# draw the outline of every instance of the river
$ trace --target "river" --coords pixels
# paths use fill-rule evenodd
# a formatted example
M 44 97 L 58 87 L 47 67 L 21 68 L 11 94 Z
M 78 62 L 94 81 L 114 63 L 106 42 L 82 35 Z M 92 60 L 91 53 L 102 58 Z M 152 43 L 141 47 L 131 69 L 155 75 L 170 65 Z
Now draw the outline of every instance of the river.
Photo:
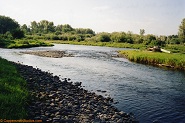
M 18 62 L 35 67 L 39 68 L 45 71 L 51 71 L 54 75 L 58 75 L 62 78 L 70 78 L 74 82 L 81 81 L 84 88 L 90 91 L 96 92 L 97 94 L 101 94 L 105 96 L 109 96 L 113 98 L 117 104 L 113 104 L 119 109 L 128 113 L 133 113 L 138 120 L 142 123 L 151 123 L 155 121 L 162 123 L 185 123 L 185 72 L 171 70 L 145 65 L 135 63 L 131 62 L 124 58 L 118 58 L 110 57 L 117 54 L 116 50 L 126 50 L 123 48 L 114 48 L 106 47 L 88 46 L 74 45 L 60 44 L 56 44 L 52 47 L 41 47 L 25 49 L 4 49 L 0 48 L 0 56 L 10 61 Z M 19 53 L 22 51 L 36 51 L 40 50 L 60 50 L 65 51 L 74 55 L 74 57 L 53 58 L 43 57 Z M 104 93 L 100 92 L 96 90 L 107 91 Z

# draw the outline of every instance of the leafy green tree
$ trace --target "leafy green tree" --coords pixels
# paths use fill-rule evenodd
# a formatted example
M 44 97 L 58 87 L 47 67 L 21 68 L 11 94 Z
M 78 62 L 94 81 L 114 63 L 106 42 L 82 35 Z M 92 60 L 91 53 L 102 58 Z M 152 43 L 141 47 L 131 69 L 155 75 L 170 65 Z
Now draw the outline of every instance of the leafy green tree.
M 12 31 L 12 35 L 14 39 L 19 39 L 24 37 L 24 32 L 20 29 L 16 28 L 18 29 L 16 29 Z
M 14 20 L 9 17 L 4 16 L 0 16 L 0 34 L 4 34 L 8 31 L 12 32 L 14 30 L 18 28 L 19 28 L 19 24 Z
M 62 26 L 62 32 L 67 33 L 65 32 L 70 32 L 74 30 L 69 24 L 66 24 Z
M 15 38 L 20 38 L 24 37 L 24 33 L 22 30 L 21 32 L 20 25 L 18 24 L 19 23 L 9 17 L 4 16 L 0 16 L 0 34 L 2 34 L 6 37 L 4 38 L 10 38 L 8 39 Z
M 131 45 L 134 41 L 133 40 L 133 33 L 130 31 L 128 31 L 126 35 L 126 41 L 127 43 L 131 43 Z
M 31 22 L 31 31 L 33 34 L 38 33 L 39 28 L 37 27 L 39 27 L 36 21 L 32 21 L 34 22 Z
M 169 44 L 176 44 L 180 43 L 180 38 L 179 40 L 178 35 L 169 35 L 168 37 L 167 35 L 166 43 Z M 178 41 L 177 42 L 177 40 L 178 40 Z
M 149 34 L 145 36 L 144 39 L 144 43 L 145 45 L 149 45 L 151 42 L 156 40 L 156 36 L 151 34 Z M 153 42 L 152 44 L 154 44 Z
M 133 34 L 132 36 L 133 40 L 133 43 L 138 44 L 143 43 L 144 39 L 142 38 L 145 36 L 141 36 L 137 34 Z
M 8 31 L 4 34 L 3 33 L 3 38 L 12 40 L 13 38 L 12 34 Z
M 126 40 L 126 33 L 124 32 L 115 32 L 111 33 L 111 41 L 119 43 L 127 41 Z
M 95 33 L 92 29 L 86 28 L 88 29 L 84 28 L 76 28 L 75 31 L 77 34 L 90 34 L 95 35 Z
M 50 32 L 55 32 L 55 27 L 53 22 L 50 22 L 46 20 L 41 20 L 41 21 L 37 23 L 37 28 L 39 33 L 43 34 L 52 33 Z
M 110 42 L 111 41 L 110 36 L 110 34 L 108 33 L 102 32 L 104 33 L 99 33 L 97 36 L 97 41 L 104 42 Z
M 181 40 L 178 38 L 172 38 L 169 42 L 169 44 L 180 44 Z
M 30 34 L 31 31 L 29 27 L 25 24 L 24 24 L 21 26 L 21 30 L 26 34 Z
M 185 42 L 185 18 L 184 18 L 181 23 L 179 27 L 179 30 L 178 35 L 180 39 L 181 39 L 184 44 Z
M 62 32 L 63 25 L 61 24 L 62 25 L 58 25 L 55 27 L 55 31 L 58 32 Z

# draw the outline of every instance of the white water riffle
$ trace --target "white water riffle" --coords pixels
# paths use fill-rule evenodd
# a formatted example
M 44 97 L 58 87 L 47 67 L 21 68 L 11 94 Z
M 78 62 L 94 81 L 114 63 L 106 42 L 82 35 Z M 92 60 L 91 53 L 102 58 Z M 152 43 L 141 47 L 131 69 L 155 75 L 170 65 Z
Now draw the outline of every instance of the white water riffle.
M 185 98 L 185 72 L 175 71 L 159 68 L 141 64 L 133 63 L 124 58 L 116 58 L 111 56 L 116 56 L 118 50 L 126 50 L 123 48 L 115 48 L 103 47 L 87 46 L 73 45 L 55 44 L 55 47 L 41 47 L 25 49 L 0 49 L 0 56 L 10 61 L 18 62 L 35 67 L 42 69 L 44 71 L 49 71 L 56 75 L 60 75 L 61 78 L 70 78 L 74 82 L 82 82 L 82 86 L 86 89 L 97 93 L 106 96 L 111 96 L 115 101 L 120 102 L 114 105 L 120 110 L 127 112 L 132 112 L 141 123 L 150 123 L 154 121 L 159 121 L 162 123 L 169 123 L 176 122 L 181 123 L 185 122 L 185 104 L 184 106 Z M 53 58 L 43 57 L 19 53 L 22 51 L 37 51 L 39 50 L 60 50 L 65 51 L 74 55 L 74 57 Z M 104 94 L 96 90 L 106 91 Z

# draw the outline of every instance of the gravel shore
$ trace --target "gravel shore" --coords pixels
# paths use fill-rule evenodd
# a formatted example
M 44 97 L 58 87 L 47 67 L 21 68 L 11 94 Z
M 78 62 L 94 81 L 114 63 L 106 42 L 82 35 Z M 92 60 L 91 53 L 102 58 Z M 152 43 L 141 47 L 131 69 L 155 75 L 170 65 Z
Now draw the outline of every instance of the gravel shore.
M 72 123 L 139 123 L 134 118 L 134 117 L 122 111 L 120 111 L 112 105 L 113 99 L 109 97 L 107 98 L 88 91 L 82 88 L 81 87 L 81 83 L 78 82 L 74 83 L 70 82 L 70 79 L 66 79 L 60 80 L 59 76 L 54 76 L 50 73 L 39 70 L 41 69 L 36 69 L 30 66 L 18 64 L 15 63 L 20 73 L 27 82 L 29 91 L 30 92 L 30 96 L 27 109 L 28 109 L 28 119 L 42 120 L 44 122 Z

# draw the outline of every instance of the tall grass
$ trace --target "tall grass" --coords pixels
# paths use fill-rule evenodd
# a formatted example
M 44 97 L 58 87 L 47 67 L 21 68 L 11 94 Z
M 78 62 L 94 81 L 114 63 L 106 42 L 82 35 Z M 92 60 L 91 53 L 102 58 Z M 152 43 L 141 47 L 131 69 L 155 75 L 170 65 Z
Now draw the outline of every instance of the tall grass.
M 181 53 L 185 54 L 185 45 L 166 45 L 165 49 L 169 50 L 174 53 Z
M 134 51 L 132 50 L 128 50 L 130 51 L 119 51 L 120 55 L 122 55 L 126 57 L 131 61 L 132 61 L 145 64 L 160 65 L 173 68 L 176 69 L 178 69 L 185 70 L 185 54 L 171 54 L 155 52 L 141 51 L 137 50 L 139 51 L 134 50 Z
M 17 71 L 15 66 L 11 63 L 4 59 L 0 58 L 0 119 L 21 119 L 26 118 L 26 116 L 27 114 L 25 109 L 27 97 L 28 97 L 28 92 L 26 88 L 26 83 L 21 77 Z
M 23 39 L 21 40 L 15 40 L 12 44 L 11 42 L 8 46 L 7 44 L 7 48 L 28 48 L 32 47 L 47 46 L 52 46 L 54 45 L 46 42 L 35 40 L 31 40 Z

